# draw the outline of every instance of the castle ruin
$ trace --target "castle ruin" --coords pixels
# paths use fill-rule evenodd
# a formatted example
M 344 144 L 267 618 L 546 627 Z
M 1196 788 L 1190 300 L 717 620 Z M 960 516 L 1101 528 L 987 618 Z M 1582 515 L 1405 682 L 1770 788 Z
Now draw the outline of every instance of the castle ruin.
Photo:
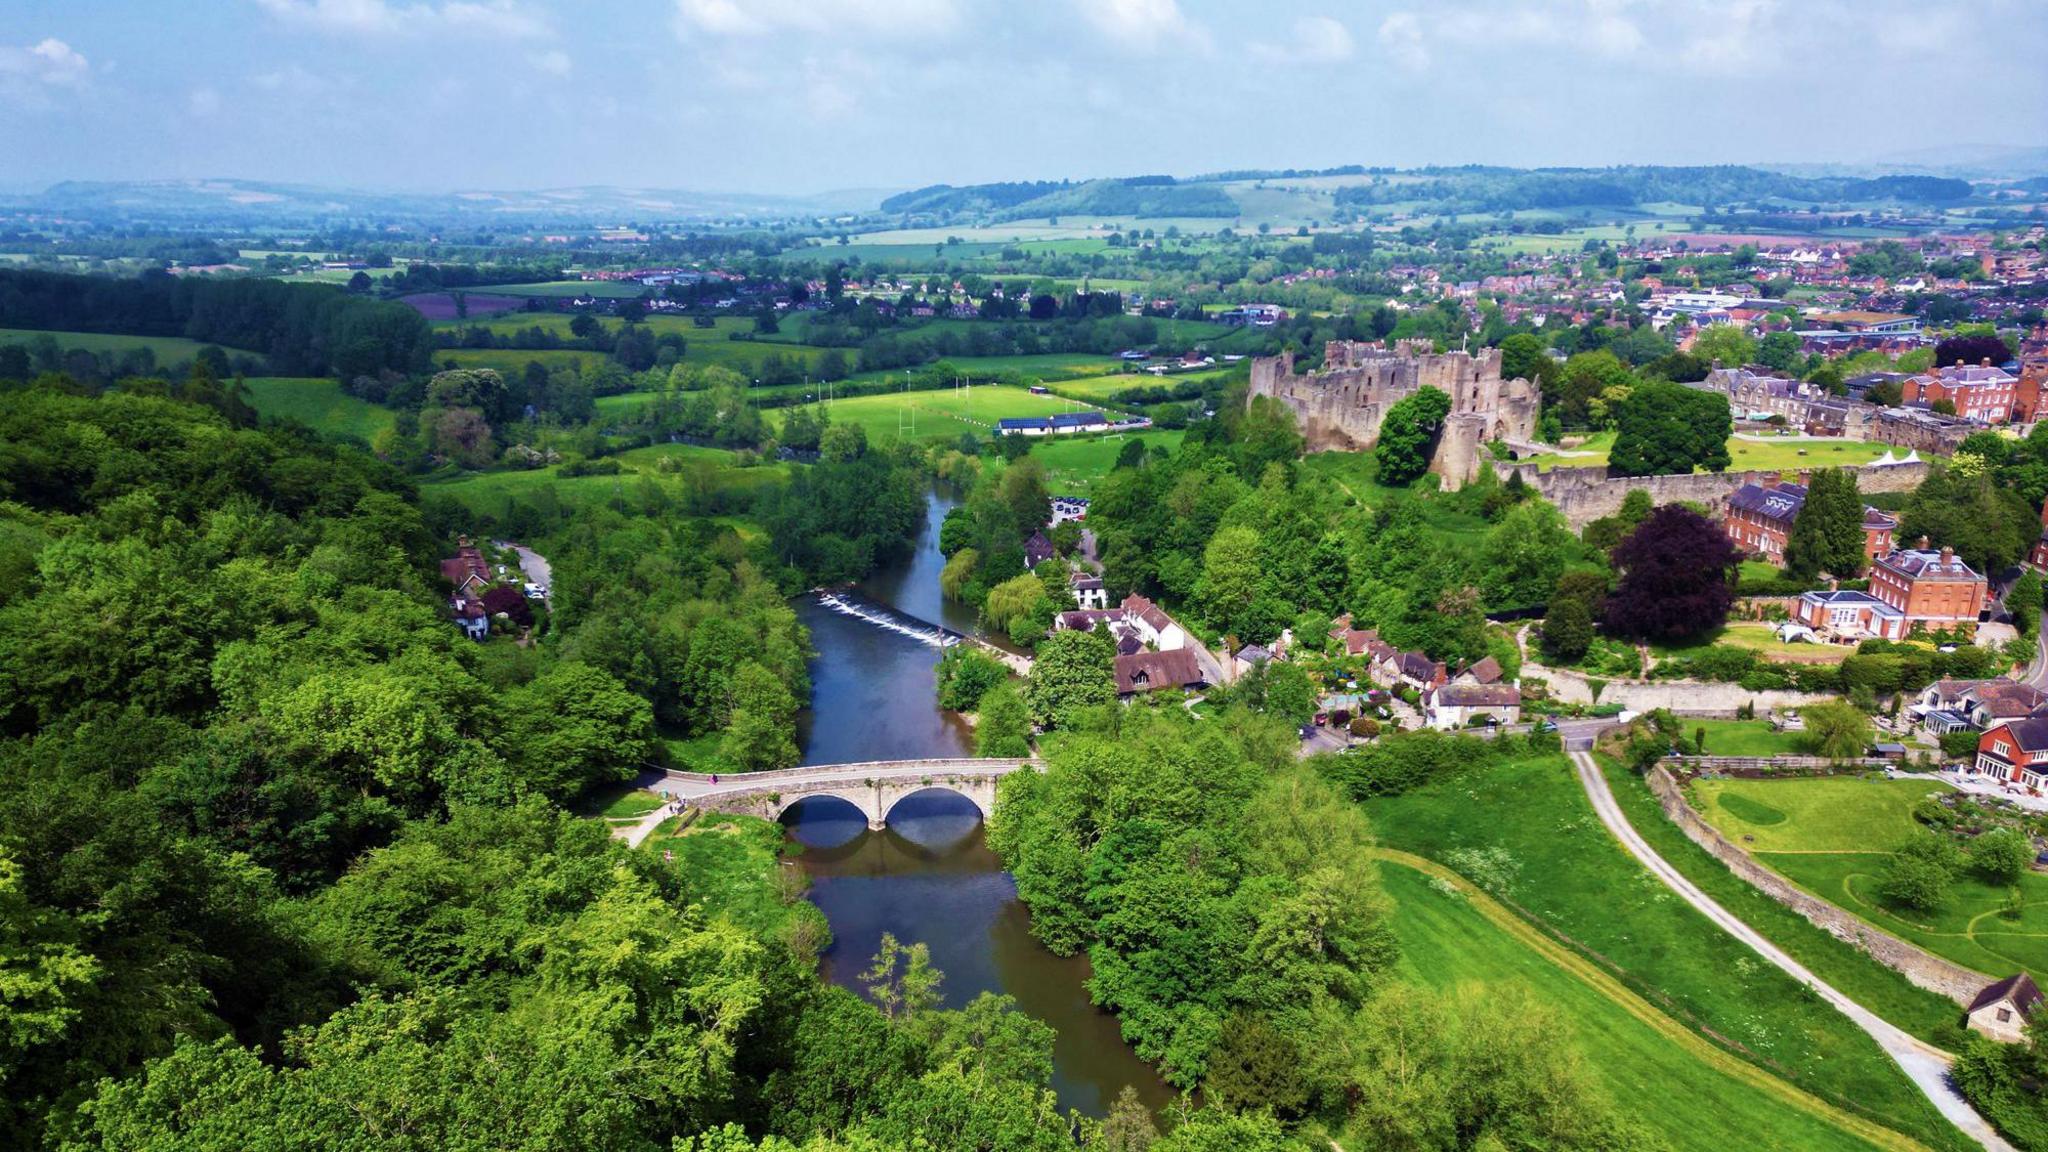
M 1537 385 L 1526 379 L 1503 380 L 1499 349 L 1485 348 L 1475 355 L 1462 351 L 1435 353 L 1426 341 L 1399 341 L 1392 350 L 1377 342 L 1332 341 L 1326 345 L 1323 370 L 1304 375 L 1294 374 L 1292 354 L 1253 360 L 1248 395 L 1273 397 L 1292 411 L 1311 451 L 1368 449 L 1376 443 L 1388 408 L 1425 386 L 1436 387 L 1451 397 L 1451 407 L 1429 465 L 1445 490 L 1454 490 L 1475 479 L 1485 464 L 1485 445 L 1495 439 L 1524 445 L 1534 441 L 1540 401 Z

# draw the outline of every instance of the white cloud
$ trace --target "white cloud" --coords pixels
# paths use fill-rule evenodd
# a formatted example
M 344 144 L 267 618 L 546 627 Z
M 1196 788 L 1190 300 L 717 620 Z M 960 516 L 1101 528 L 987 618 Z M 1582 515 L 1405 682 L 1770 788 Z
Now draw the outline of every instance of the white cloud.
M 1282 45 L 1263 41 L 1252 44 L 1253 54 L 1269 60 L 1328 64 L 1351 59 L 1355 52 L 1354 40 L 1348 28 L 1335 18 L 1317 15 L 1297 19 L 1292 26 L 1290 40 Z
M 793 34 L 882 39 L 916 39 L 947 35 L 959 29 L 961 15 L 957 0 L 676 0 L 675 28 L 679 37 L 687 40 L 700 36 L 723 37 L 762 37 Z
M 192 89 L 188 96 L 188 109 L 193 116 L 202 118 L 214 116 L 222 108 L 222 99 L 218 90 L 210 86 L 202 86 Z
M 35 108 L 50 106 L 53 95 L 60 91 L 83 89 L 89 84 L 93 68 L 86 58 L 62 40 L 47 38 L 35 44 L 27 46 L 0 45 L 0 102 Z
M 331 34 L 384 36 L 418 34 L 455 33 L 514 39 L 534 39 L 548 34 L 547 20 L 512 0 L 452 0 L 438 5 L 429 3 L 395 5 L 386 0 L 254 0 L 261 7 L 283 22 Z
M 549 50 L 529 55 L 529 61 L 536 69 L 554 76 L 567 77 L 573 70 L 573 60 L 566 52 L 559 50 Z
M 1177 48 L 1188 48 L 1207 51 L 1211 42 L 1206 29 L 1190 21 L 1175 0 L 1076 0 L 1080 13 L 1101 34 L 1124 47 L 1145 53 Z
M 1412 72 L 1421 72 L 1430 65 L 1430 53 L 1425 45 L 1420 20 L 1412 13 L 1403 11 L 1389 14 L 1382 22 L 1377 32 L 1377 39 L 1382 49 L 1399 67 Z

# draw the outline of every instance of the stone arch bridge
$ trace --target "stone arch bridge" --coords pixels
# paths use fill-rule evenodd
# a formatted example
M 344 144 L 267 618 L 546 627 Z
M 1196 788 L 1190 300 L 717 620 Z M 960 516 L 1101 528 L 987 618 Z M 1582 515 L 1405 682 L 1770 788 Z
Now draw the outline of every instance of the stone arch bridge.
M 960 759 L 887 761 L 811 766 L 767 772 L 717 775 L 668 771 L 653 790 L 695 806 L 752 814 L 775 820 L 801 800 L 823 797 L 839 798 L 862 812 L 871 829 L 882 829 L 896 803 L 914 793 L 934 789 L 952 792 L 971 801 L 985 821 L 994 808 L 996 782 L 1017 770 L 1043 770 L 1043 763 L 1035 759 Z

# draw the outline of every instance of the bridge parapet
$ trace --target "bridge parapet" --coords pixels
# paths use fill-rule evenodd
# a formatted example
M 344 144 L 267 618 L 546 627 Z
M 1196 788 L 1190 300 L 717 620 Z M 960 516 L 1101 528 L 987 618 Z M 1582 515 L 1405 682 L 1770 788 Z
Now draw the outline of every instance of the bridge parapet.
M 997 780 L 1019 770 L 1044 771 L 1043 762 L 1033 758 L 893 761 L 811 766 L 767 772 L 713 776 L 701 773 L 669 772 L 659 791 L 695 802 L 776 819 L 802 799 L 829 797 L 843 800 L 862 812 L 872 830 L 885 828 L 888 814 L 905 796 L 930 789 L 948 790 L 971 801 L 985 820 L 992 813 Z

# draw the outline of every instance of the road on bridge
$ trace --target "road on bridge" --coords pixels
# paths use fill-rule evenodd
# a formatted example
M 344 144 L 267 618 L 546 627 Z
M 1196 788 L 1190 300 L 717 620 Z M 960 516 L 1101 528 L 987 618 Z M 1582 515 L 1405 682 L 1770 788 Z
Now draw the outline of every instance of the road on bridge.
M 1004 776 L 1026 765 L 1043 768 L 1037 760 L 968 758 L 870 762 L 809 766 L 765 772 L 714 775 L 669 770 L 660 772 L 642 784 L 656 792 L 700 806 L 702 801 L 774 791 L 802 791 L 833 785 L 896 782 L 948 776 Z

